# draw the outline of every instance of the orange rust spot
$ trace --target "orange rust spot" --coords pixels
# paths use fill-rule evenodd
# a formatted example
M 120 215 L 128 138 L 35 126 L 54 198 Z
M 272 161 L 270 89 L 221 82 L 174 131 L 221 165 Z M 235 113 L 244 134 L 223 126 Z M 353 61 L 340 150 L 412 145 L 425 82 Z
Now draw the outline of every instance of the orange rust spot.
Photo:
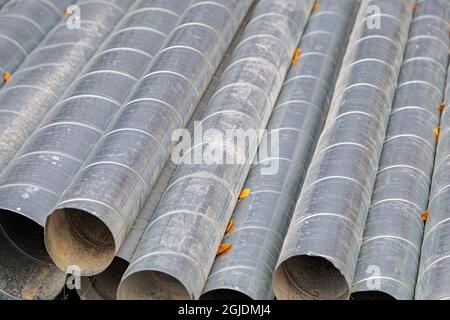
M 227 226 L 225 233 L 226 234 L 230 233 L 233 229 L 234 225 L 234 223 L 233 219 L 230 219 Z
M 292 64 L 296 64 L 298 61 L 300 57 L 302 49 L 301 51 L 301 48 L 297 48 L 294 53 L 292 60 Z
M 220 245 L 217 252 L 217 255 L 221 255 L 227 252 L 232 248 L 232 244 L 230 243 L 224 243 Z
M 251 190 L 248 188 L 244 188 L 241 192 L 239 196 L 239 200 L 241 200 L 245 199 L 251 194 Z
M 6 71 L 6 72 L 3 73 L 3 82 L 5 82 L 5 83 L 10 79 L 12 75 L 11 72 Z
M 320 9 L 321 5 L 320 6 L 320 2 L 316 1 L 313 6 L 313 10 L 317 10 Z
M 443 102 L 441 102 L 438 107 L 439 112 L 442 113 L 444 111 L 445 107 L 445 103 Z
M 413 6 L 413 13 L 415 14 L 417 10 L 418 7 L 416 2 Z
M 429 215 L 429 211 L 428 209 L 426 210 L 425 211 L 421 213 L 421 217 L 422 221 L 427 221 Z
M 36 287 L 29 288 L 25 287 L 21 292 L 23 299 L 28 300 L 33 300 L 35 297 L 37 293 L 38 288 Z

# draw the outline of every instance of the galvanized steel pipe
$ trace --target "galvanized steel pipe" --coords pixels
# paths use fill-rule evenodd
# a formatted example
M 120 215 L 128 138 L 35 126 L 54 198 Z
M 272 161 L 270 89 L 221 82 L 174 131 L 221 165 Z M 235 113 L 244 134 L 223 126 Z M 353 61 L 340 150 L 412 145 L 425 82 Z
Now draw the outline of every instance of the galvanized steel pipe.
M 273 299 L 272 279 L 274 270 L 307 169 L 325 120 L 342 60 L 359 3 L 354 0 L 321 0 L 316 2 L 318 7 L 311 16 L 307 28 L 299 45 L 301 52 L 298 62 L 292 66 L 288 74 L 268 125 L 268 141 L 275 134 L 280 135 L 279 156 L 273 156 L 264 151 L 250 172 L 244 187 L 251 191 L 249 197 L 239 202 L 232 217 L 233 229 L 223 238 L 223 243 L 231 243 L 233 247 L 229 254 L 219 255 L 215 260 L 201 298 L 208 299 L 248 298 L 255 299 Z M 278 167 L 277 174 L 267 175 L 261 169 L 268 166 Z M 262 147 L 269 145 L 262 142 Z
M 434 159 L 436 138 L 434 132 L 439 126 L 440 113 L 439 109 L 445 85 L 448 60 L 449 38 L 449 27 L 447 19 L 450 7 L 448 0 L 430 0 L 418 2 L 410 31 L 397 89 L 393 104 L 374 189 L 353 284 L 352 292 L 353 298 L 366 299 L 382 298 L 413 299 L 418 269 L 423 230 L 422 214 L 427 209 Z
M 205 135 L 195 131 L 192 147 L 183 155 L 183 159 L 191 159 L 193 163 L 180 163 L 160 203 L 156 213 L 144 235 L 119 287 L 118 299 L 199 299 L 239 193 L 247 175 L 255 154 L 251 149 L 252 140 L 242 147 L 233 140 L 223 140 L 230 130 L 254 131 L 265 128 L 291 62 L 295 47 L 299 41 L 312 7 L 313 1 L 279 0 L 263 0 L 257 3 L 241 40 L 234 51 L 232 60 L 222 76 L 220 83 L 201 121 L 196 128 L 201 126 Z M 204 155 L 208 149 L 219 147 L 224 153 L 218 162 L 211 164 L 205 161 L 191 158 L 198 152 Z M 234 162 L 226 162 L 227 155 L 234 155 Z M 257 146 L 259 141 L 252 141 Z M 215 131 L 208 135 L 210 129 Z
M 150 0 L 132 1 L 116 0 L 107 2 L 99 2 L 109 15 L 114 11 L 117 16 L 115 22 L 122 16 L 123 19 L 101 48 L 94 56 L 68 92 L 47 117 L 0 176 L 0 204 L 2 220 L 11 219 L 11 229 L 2 223 L 4 229 L 10 229 L 8 233 L 14 239 L 22 237 L 34 237 L 42 240 L 43 233 L 41 228 L 64 190 L 83 163 L 92 148 L 99 139 L 121 104 L 125 102 L 138 80 L 144 73 L 144 67 L 149 65 L 153 57 L 163 45 L 168 33 L 172 32 L 184 11 L 192 1 L 169 0 Z M 13 227 L 15 222 L 29 220 L 36 222 L 35 235 L 23 234 L 25 230 Z M 44 242 L 35 240 L 29 251 L 37 250 Z M 126 11 L 132 3 L 136 4 L 127 13 L 116 8 L 118 6 Z
M 46 221 L 46 247 L 53 260 L 62 270 L 73 264 L 80 266 L 83 275 L 92 275 L 104 271 L 112 261 L 159 175 L 171 151 L 173 130 L 186 126 L 214 73 L 217 68 L 252 2 L 248 0 L 220 0 L 210 1 L 196 0 L 188 9 L 179 25 L 173 32 L 163 50 L 159 53 L 129 101 L 121 107 L 111 125 L 92 152 L 89 158 L 60 199 L 55 209 Z M 77 229 L 81 237 L 73 231 Z
M 420 264 L 415 291 L 415 299 L 420 300 L 450 300 L 450 224 L 450 151 L 450 67 L 447 71 L 447 85 L 445 89 L 444 100 L 444 109 L 441 118 L 439 140 L 436 154 L 430 198 L 428 206 L 428 217 L 425 228 L 421 250 Z M 442 29 L 443 35 L 448 29 Z
M 0 92 L 0 133 L 1 145 L 9 147 L 1 150 L 0 159 L 4 161 L 0 167 L 3 168 L 12 153 L 18 150 L 21 144 L 55 104 L 66 88 L 81 70 L 84 65 L 123 16 L 131 1 L 120 1 L 120 7 L 112 1 L 107 4 L 103 1 L 89 0 L 80 0 L 77 4 L 82 13 L 79 30 L 69 30 L 64 19 L 33 52 L 27 59 L 12 79 Z M 56 296 L 64 285 L 65 275 L 51 261 L 45 250 L 42 229 L 37 223 L 43 224 L 43 219 L 27 219 L 20 216 L 32 217 L 35 209 L 33 202 L 27 207 L 27 202 L 33 199 L 38 203 L 43 200 L 39 185 L 24 183 L 23 179 L 12 183 L 5 183 L 5 173 L 0 189 L 0 299 L 50 299 Z M 42 161 L 51 162 L 46 172 L 27 171 L 29 181 L 39 174 L 53 174 L 52 167 L 58 167 L 58 154 L 46 153 L 44 148 L 37 159 Z
M 64 13 L 64 9 L 69 5 L 73 4 L 76 0 L 11 0 L 8 4 L 3 7 L 0 13 L 0 72 L 3 79 L 0 79 L 0 88 L 27 56 L 44 38 L 47 34 L 60 20 Z
M 388 120 L 412 15 L 414 1 L 366 0 L 362 3 L 343 63 L 325 127 L 310 165 L 283 247 L 274 276 L 274 291 L 278 299 L 345 299 L 349 297 L 374 183 Z

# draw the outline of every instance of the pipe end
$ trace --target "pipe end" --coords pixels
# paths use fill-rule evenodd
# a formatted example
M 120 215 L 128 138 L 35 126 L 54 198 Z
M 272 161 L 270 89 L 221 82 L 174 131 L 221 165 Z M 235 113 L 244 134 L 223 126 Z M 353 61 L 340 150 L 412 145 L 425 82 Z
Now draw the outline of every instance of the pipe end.
M 79 270 L 82 276 L 90 276 L 98 274 L 104 271 L 113 261 L 116 252 L 114 238 L 111 232 L 105 223 L 95 216 L 82 210 L 76 209 L 67 208 L 55 210 L 47 219 L 45 229 L 45 245 L 50 256 L 54 262 L 61 270 L 71 273 L 72 270 Z
M 123 278 L 118 290 L 118 299 L 121 300 L 190 300 L 191 298 L 189 292 L 181 282 L 175 278 L 162 272 L 156 271 L 140 271 L 131 274 Z
M 322 257 L 317 256 L 299 255 L 287 259 L 277 267 L 274 276 L 273 284 L 276 297 L 281 300 L 288 300 L 292 299 L 301 300 L 344 300 L 349 298 L 350 294 L 350 289 L 344 277 L 338 269 L 328 260 Z

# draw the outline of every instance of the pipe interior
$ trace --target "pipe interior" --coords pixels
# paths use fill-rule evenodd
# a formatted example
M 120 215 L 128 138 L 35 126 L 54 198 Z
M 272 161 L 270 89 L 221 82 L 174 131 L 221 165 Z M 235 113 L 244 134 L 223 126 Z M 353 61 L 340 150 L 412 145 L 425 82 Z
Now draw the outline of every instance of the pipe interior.
M 61 272 L 52 262 L 46 250 L 44 243 L 44 230 L 41 225 L 26 217 L 18 213 L 5 210 L 0 210 L 0 298 L 30 300 L 53 299 L 60 293 L 64 286 L 66 278 L 65 273 Z
M 137 300 L 190 300 L 191 298 L 185 286 L 178 280 L 173 277 L 161 272 L 155 271 L 141 271 L 131 274 L 123 279 L 119 287 L 118 294 L 118 299 Z
M 54 212 L 47 218 L 45 234 L 45 244 L 48 252 L 55 263 L 60 269 L 65 271 L 75 266 L 79 268 L 82 276 L 89 276 L 98 274 L 104 271 L 113 261 L 115 254 L 115 245 L 114 238 L 108 227 L 98 218 L 87 212 L 77 209 L 59 209 Z
M 336 267 L 331 262 L 324 258 L 315 256 L 299 255 L 287 259 L 277 270 L 278 276 L 275 285 L 281 286 L 278 291 L 288 295 L 289 297 L 278 296 L 279 299 L 291 298 L 302 299 L 327 300 L 348 299 L 350 294 L 350 290 L 344 277 Z

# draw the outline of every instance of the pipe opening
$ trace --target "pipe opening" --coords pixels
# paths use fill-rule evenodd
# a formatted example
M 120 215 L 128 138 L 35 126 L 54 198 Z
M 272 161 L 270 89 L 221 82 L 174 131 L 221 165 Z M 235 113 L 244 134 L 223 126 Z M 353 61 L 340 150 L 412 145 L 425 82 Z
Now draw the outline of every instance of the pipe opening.
M 98 275 L 87 277 L 83 277 L 81 284 L 81 288 L 79 291 L 79 295 L 82 300 L 115 300 L 117 295 L 117 291 L 121 280 L 129 264 L 127 261 L 116 256 L 110 266 L 104 271 Z
M 124 278 L 119 286 L 118 295 L 118 299 L 127 300 L 190 300 L 191 297 L 184 285 L 178 280 L 173 277 L 161 272 L 155 271 L 141 271 L 132 274 Z
M 397 300 L 392 296 L 384 292 L 378 291 L 362 291 L 360 292 L 355 292 L 351 294 L 352 301 L 353 300 Z
M 212 290 L 203 294 L 200 298 L 200 300 L 226 300 L 245 301 L 251 301 L 252 299 L 248 296 L 247 295 L 236 290 L 228 289 L 215 289 L 217 290 Z
M 114 238 L 108 227 L 98 218 L 93 215 L 78 209 L 58 209 L 47 218 L 45 230 L 45 244 L 48 252 L 53 261 L 61 270 L 66 271 L 72 270 L 76 266 L 83 276 L 89 276 L 101 273 L 112 263 L 115 255 L 115 247 Z
M 33 300 L 46 300 L 55 298 L 60 293 L 64 286 L 66 278 L 65 273 L 61 272 L 53 263 L 46 250 L 44 243 L 44 230 L 39 224 L 28 218 L 18 213 L 5 210 L 0 210 L 0 299 L 3 297 L 16 299 Z
M 290 258 L 285 261 L 277 268 L 274 280 L 274 287 L 276 295 L 278 299 L 304 299 L 308 300 L 313 299 L 325 300 L 348 299 L 350 294 L 350 290 L 344 277 L 336 267 L 331 262 L 324 258 L 316 256 L 299 255 Z

